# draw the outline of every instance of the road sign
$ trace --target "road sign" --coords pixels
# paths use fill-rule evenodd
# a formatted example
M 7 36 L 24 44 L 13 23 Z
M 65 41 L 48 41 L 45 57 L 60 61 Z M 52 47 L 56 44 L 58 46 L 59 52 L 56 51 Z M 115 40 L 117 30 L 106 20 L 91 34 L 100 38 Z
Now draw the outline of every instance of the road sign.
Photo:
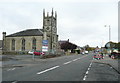
M 42 43 L 42 45 L 48 45 L 48 40 L 43 40 Z
M 42 50 L 43 52 L 47 52 L 48 50 L 48 40 L 43 40 L 42 43 Z
M 47 46 L 42 46 L 42 49 L 47 49 L 49 47 Z

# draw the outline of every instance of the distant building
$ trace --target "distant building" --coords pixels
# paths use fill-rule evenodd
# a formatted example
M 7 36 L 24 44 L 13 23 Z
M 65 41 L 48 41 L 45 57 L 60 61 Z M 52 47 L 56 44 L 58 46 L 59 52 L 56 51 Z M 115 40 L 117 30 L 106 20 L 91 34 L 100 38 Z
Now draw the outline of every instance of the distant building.
M 45 12 L 45 10 L 43 10 L 43 28 L 41 29 L 29 29 L 14 33 L 10 35 L 6 35 L 6 32 L 3 32 L 3 51 L 4 53 L 17 52 L 28 52 L 30 50 L 42 50 L 42 41 L 44 40 L 48 40 L 48 51 L 57 51 L 58 47 L 58 42 L 57 27 L 57 15 L 56 11 L 54 16 L 53 8 L 52 10 L 51 15 L 50 17 L 48 12 L 46 17 Z
M 70 50 L 72 53 L 74 49 L 75 50 L 77 47 L 78 46 L 74 44 L 70 42 L 69 43 L 69 39 L 67 40 L 61 40 L 59 41 L 60 47 L 60 49 L 66 51 Z

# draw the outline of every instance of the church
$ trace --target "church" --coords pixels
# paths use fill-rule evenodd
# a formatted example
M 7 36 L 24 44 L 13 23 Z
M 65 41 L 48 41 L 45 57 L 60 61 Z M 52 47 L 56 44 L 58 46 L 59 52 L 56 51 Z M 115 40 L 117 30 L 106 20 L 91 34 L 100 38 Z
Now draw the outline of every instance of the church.
M 46 13 L 44 8 L 43 11 L 43 25 L 42 29 L 28 29 L 18 32 L 8 35 L 6 35 L 6 32 L 3 32 L 3 54 L 6 54 L 22 52 L 26 53 L 31 50 L 38 50 L 42 51 L 42 50 L 47 52 L 51 52 L 51 51 L 55 52 L 59 49 L 57 30 L 57 15 L 56 11 L 54 12 L 53 13 L 53 8 L 50 16 L 48 11 L 46 16 Z M 44 41 L 47 41 L 46 45 L 45 43 L 44 45 Z M 43 49 L 47 49 L 48 50 L 43 50 Z

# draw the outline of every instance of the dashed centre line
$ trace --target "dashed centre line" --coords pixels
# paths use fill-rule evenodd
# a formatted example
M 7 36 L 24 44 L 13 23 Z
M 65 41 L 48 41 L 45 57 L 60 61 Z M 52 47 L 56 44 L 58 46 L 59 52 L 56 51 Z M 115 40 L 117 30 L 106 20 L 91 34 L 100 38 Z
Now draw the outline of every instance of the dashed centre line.
M 87 76 L 92 65 L 92 60 L 87 70 L 83 79 L 84 80 L 86 80 Z
M 73 61 L 69 61 L 63 64 L 68 64 L 72 62 Z
M 78 58 L 71 61 L 69 61 L 65 63 L 63 63 L 64 65 L 67 64 L 72 63 L 70 62 L 76 61 L 85 57 L 87 56 L 83 56 L 83 57 Z
M 55 66 L 50 68 L 37 73 L 38 75 L 49 71 L 57 68 L 61 66 Z M 78 58 L 71 61 L 69 61 L 62 64 L 64 65 L 68 64 L 72 62 L 80 59 L 85 57 L 87 56 L 83 56 L 83 57 Z
M 72 60 L 75 61 L 79 59 L 77 59 Z

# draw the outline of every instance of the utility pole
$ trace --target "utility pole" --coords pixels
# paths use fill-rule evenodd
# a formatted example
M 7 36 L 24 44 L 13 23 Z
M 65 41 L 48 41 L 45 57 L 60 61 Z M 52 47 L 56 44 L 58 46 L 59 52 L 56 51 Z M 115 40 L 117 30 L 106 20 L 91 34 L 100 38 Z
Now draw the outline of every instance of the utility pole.
M 111 28 L 109 24 L 109 43 L 111 40 Z M 106 27 L 107 27 L 107 25 L 103 26 Z
M 112 47 L 110 46 L 112 46 L 110 42 L 111 42 L 111 28 L 109 24 L 109 40 L 110 48 L 110 52 L 112 52 Z M 107 27 L 107 25 L 104 26 Z
M 111 39 L 111 29 L 109 24 L 109 43 Z

